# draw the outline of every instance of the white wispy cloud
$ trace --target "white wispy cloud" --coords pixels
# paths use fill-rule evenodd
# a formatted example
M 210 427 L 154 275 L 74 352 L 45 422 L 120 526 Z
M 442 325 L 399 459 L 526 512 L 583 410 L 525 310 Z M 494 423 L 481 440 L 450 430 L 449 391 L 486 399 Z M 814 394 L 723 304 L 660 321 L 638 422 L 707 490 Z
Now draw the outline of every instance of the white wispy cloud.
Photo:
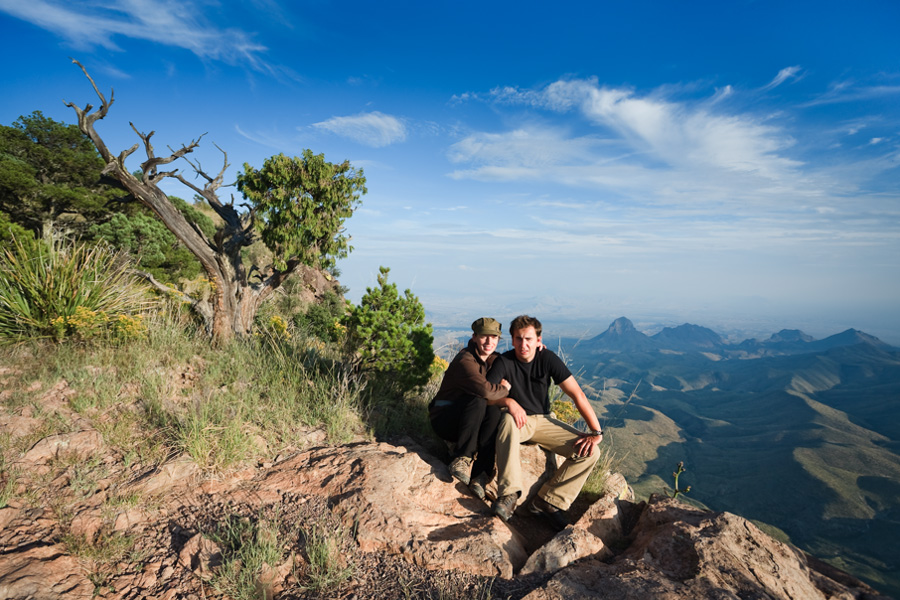
M 827 91 L 810 101 L 800 105 L 802 107 L 810 107 L 823 105 L 863 101 L 900 95 L 900 86 L 894 85 L 858 85 L 852 81 L 840 81 L 832 84 Z
M 450 147 L 448 157 L 452 162 L 505 167 L 519 167 L 529 169 L 564 164 L 580 163 L 592 153 L 592 148 L 600 142 L 590 137 L 570 138 L 565 131 L 548 127 L 526 126 L 508 132 L 500 133 L 473 133 Z
M 780 70 L 773 80 L 761 89 L 766 91 L 773 89 L 779 86 L 789 79 L 799 79 L 798 73 L 800 73 L 801 67 L 799 66 L 791 66 Z
M 291 148 L 297 145 L 297 141 L 283 135 L 280 130 L 274 133 L 259 131 L 246 131 L 236 124 L 234 127 L 235 132 L 242 137 L 255 143 L 282 151 L 286 148 Z
M 220 28 L 206 18 L 210 8 L 208 3 L 195 0 L 140 0 L 98 1 L 86 3 L 74 3 L 67 0 L 0 0 L 0 11 L 49 31 L 63 38 L 77 49 L 90 49 L 98 46 L 111 50 L 120 50 L 115 38 L 130 38 L 186 49 L 203 59 L 220 61 L 235 65 L 246 65 L 258 70 L 271 70 L 261 56 L 267 48 L 254 41 L 248 33 L 236 28 Z
M 576 108 L 596 125 L 608 128 L 637 150 L 645 152 L 671 166 L 695 168 L 700 165 L 732 171 L 756 173 L 765 177 L 775 178 L 797 166 L 797 162 L 784 157 L 778 152 L 793 145 L 793 140 L 782 131 L 749 115 L 714 113 L 705 107 L 675 102 L 651 95 L 640 96 L 629 90 L 599 86 L 596 80 L 557 81 L 546 88 L 540 98 L 548 108 L 561 111 Z
M 724 100 L 734 95 L 734 90 L 731 85 L 727 85 L 722 88 L 716 89 L 716 94 L 708 101 L 712 104 L 715 104 Z
M 405 141 L 407 137 L 407 129 L 403 121 L 396 117 L 376 111 L 349 116 L 338 116 L 312 125 L 312 127 L 328 131 L 337 135 L 349 138 L 359 143 L 376 148 L 387 146 L 394 143 Z
M 641 95 L 629 89 L 600 86 L 596 79 L 559 80 L 541 89 L 497 88 L 490 93 L 495 102 L 575 115 L 586 121 L 576 136 L 564 128 L 525 126 L 506 131 L 471 133 L 450 147 L 447 157 L 459 167 L 450 177 L 484 180 L 537 180 L 554 181 L 574 186 L 598 188 L 634 197 L 652 197 L 654 202 L 681 201 L 693 195 L 695 203 L 704 198 L 717 201 L 728 197 L 733 202 L 745 199 L 754 190 L 783 188 L 786 193 L 800 186 L 803 164 L 786 152 L 795 143 L 789 132 L 753 115 L 716 110 L 717 104 L 706 101 L 674 101 L 657 92 Z

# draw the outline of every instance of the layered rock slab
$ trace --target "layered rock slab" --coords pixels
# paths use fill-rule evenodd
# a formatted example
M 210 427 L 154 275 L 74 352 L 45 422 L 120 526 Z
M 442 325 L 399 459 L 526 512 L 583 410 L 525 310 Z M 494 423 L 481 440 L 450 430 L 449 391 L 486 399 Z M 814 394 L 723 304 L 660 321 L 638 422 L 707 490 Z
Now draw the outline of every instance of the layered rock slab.
M 527 560 L 522 541 L 514 531 L 492 516 L 486 504 L 468 495 L 463 486 L 453 481 L 442 462 L 419 451 L 383 444 L 361 444 L 340 448 L 321 448 L 302 453 L 284 462 L 257 482 L 249 492 L 264 500 L 277 501 L 285 493 L 326 496 L 333 509 L 355 532 L 357 542 L 363 551 L 396 553 L 416 564 L 432 568 L 459 569 L 475 574 L 510 578 Z

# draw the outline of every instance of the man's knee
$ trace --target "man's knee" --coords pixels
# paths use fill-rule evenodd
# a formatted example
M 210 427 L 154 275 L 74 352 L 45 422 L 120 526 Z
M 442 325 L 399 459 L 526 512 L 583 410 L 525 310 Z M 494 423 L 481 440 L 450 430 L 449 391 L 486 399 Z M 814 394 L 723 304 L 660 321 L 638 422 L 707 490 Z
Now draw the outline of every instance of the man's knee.
M 509 439 L 516 436 L 518 428 L 513 417 L 510 414 L 506 413 L 501 417 L 497 430 L 497 440 L 505 439 Z
M 578 458 L 579 462 L 583 462 L 587 464 L 593 465 L 597 463 L 600 457 L 601 452 L 599 447 L 595 446 L 592 453 L 590 455 Z

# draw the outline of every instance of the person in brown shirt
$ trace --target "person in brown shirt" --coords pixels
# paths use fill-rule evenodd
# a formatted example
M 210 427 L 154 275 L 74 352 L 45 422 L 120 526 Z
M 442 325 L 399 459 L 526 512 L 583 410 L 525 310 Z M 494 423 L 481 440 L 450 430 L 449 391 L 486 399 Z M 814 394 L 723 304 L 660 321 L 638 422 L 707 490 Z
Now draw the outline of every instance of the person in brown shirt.
M 450 472 L 458 480 L 469 487 L 472 492 L 481 499 L 485 498 L 484 488 L 494 475 L 496 430 L 502 416 L 499 406 L 491 404 L 509 396 L 510 385 L 505 379 L 497 383 L 489 383 L 486 377 L 492 363 L 499 354 L 495 352 L 501 332 L 500 322 L 484 316 L 472 323 L 473 334 L 466 347 L 458 353 L 448 366 L 439 390 L 429 405 L 429 417 L 433 429 L 451 448 Z

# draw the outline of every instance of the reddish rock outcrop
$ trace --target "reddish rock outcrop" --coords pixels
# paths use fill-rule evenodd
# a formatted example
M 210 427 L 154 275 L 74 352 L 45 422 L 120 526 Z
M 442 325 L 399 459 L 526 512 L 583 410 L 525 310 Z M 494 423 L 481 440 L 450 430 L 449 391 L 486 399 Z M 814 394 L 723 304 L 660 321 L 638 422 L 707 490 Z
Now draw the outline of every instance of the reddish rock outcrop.
M 483 502 L 469 495 L 462 485 L 454 482 L 443 464 L 419 450 L 384 444 L 365 443 L 339 448 L 321 448 L 302 453 L 280 464 L 263 477 L 248 492 L 264 502 L 278 502 L 284 493 L 324 496 L 346 523 L 353 525 L 359 545 L 365 551 L 398 554 L 417 564 L 435 568 L 463 569 L 477 574 L 510 577 L 524 564 L 527 557 L 522 542 L 514 531 L 492 516 Z
M 526 596 L 525 600 L 635 599 L 680 600 L 703 598 L 753 598 L 777 600 L 864 600 L 885 599 L 863 583 L 848 578 L 843 585 L 812 568 L 806 554 L 768 536 L 747 520 L 729 513 L 715 513 L 696 509 L 669 498 L 653 497 L 643 510 L 626 550 L 610 561 L 602 562 L 594 558 L 578 562 L 559 572 L 545 585 Z
M 827 570 L 796 549 L 772 539 L 744 519 L 731 514 L 702 511 L 667 498 L 654 498 L 646 505 L 633 505 L 629 487 L 621 475 L 609 477 L 609 494 L 581 510 L 578 521 L 555 535 L 540 518 L 517 515 L 507 525 L 492 516 L 488 507 L 451 478 L 444 464 L 410 441 L 394 444 L 369 442 L 311 448 L 277 462 L 211 479 L 184 456 L 146 474 L 134 473 L 130 482 L 111 487 L 98 485 L 62 501 L 61 496 L 71 493 L 66 472 L 52 476 L 53 509 L 14 499 L 0 513 L 0 598 L 88 598 L 96 592 L 109 599 L 199 597 L 216 595 L 206 582 L 220 559 L 221 549 L 203 534 L 234 509 L 251 516 L 273 508 L 296 515 L 298 506 L 315 504 L 341 521 L 361 551 L 397 556 L 424 568 L 535 582 L 516 598 L 535 600 L 595 598 L 623 599 L 752 598 L 822 600 L 871 600 L 880 597 L 868 587 L 845 574 Z M 58 541 L 73 533 L 87 540 L 126 534 L 139 541 L 147 556 L 131 566 L 94 572 L 104 578 L 102 587 L 87 578 L 84 561 L 69 555 Z M 267 598 L 279 593 L 296 564 L 295 558 L 266 568 L 258 588 Z M 33 446 L 42 449 L 20 465 L 49 468 L 43 461 L 65 446 L 71 452 L 81 431 L 66 438 L 44 439 Z M 556 463 L 540 450 L 528 447 L 528 489 L 534 490 Z M 112 509 L 104 500 L 116 491 L 152 499 L 150 504 Z M 95 454 L 104 450 L 90 434 L 85 441 Z M 31 477 L 25 469 L 19 475 L 24 486 Z
M 62 545 L 50 545 L 29 548 L 0 558 L 0 598 L 9 599 L 49 600 L 66 599 L 77 600 L 93 598 L 94 586 L 85 575 L 77 559 L 67 554 Z

